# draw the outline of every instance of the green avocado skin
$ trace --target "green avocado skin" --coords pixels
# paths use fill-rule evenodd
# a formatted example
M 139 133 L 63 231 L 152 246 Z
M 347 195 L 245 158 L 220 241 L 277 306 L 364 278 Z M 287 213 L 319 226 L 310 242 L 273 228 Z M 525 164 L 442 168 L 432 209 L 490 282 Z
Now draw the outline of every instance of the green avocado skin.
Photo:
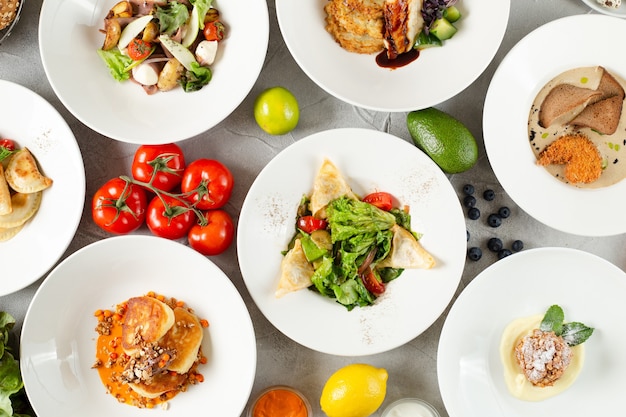
M 432 107 L 425 109 L 410 112 L 407 116 L 407 128 L 415 145 L 424 152 L 445 172 L 450 174 L 463 172 L 471 168 L 476 162 L 478 155 L 478 147 L 474 137 L 465 125 L 445 112 Z

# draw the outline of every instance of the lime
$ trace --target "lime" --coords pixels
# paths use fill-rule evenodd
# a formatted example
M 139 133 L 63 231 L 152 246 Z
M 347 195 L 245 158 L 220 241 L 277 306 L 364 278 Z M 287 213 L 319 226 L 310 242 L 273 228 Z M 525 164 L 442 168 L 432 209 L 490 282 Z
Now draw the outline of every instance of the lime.
M 257 124 L 266 132 L 273 135 L 282 135 L 291 131 L 297 126 L 299 119 L 299 108 L 298 103 L 294 95 L 288 90 L 283 87 L 278 86 L 265 89 L 256 99 L 254 105 L 254 114 Z
M 450 115 L 435 108 L 427 108 L 422 110 L 412 111 L 407 116 L 407 127 L 415 145 L 422 150 L 446 173 L 460 173 L 473 167 L 477 160 L 478 154 L 478 147 L 474 137 L 465 125 Z
M 385 399 L 388 374 L 385 369 L 366 364 L 350 364 L 339 369 L 329 377 L 323 388 L 320 400 L 321 410 L 329 417 L 367 417 L 375 413 Z

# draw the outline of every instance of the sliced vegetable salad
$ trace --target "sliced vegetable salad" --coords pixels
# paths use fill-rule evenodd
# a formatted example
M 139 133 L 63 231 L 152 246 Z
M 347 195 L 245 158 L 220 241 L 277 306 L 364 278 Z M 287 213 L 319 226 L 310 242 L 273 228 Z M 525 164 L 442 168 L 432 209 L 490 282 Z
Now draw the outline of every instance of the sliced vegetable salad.
M 133 0 L 124 0 L 115 4 L 109 11 L 104 20 L 104 27 L 101 31 L 105 36 L 102 47 L 97 51 L 109 70 L 113 78 L 121 82 L 132 80 L 141 85 L 149 95 L 160 91 L 169 91 L 180 85 L 186 93 L 199 90 L 212 80 L 211 66 L 215 61 L 218 50 L 218 44 L 224 39 L 226 31 L 218 10 L 212 7 L 212 0 L 157 0 L 153 1 Z
M 457 0 L 424 0 L 422 7 L 422 16 L 424 19 L 424 26 L 417 38 L 415 42 L 414 48 L 420 50 L 432 47 L 442 46 L 444 41 L 453 37 L 457 30 L 455 24 L 462 16 L 460 11 L 456 6 Z

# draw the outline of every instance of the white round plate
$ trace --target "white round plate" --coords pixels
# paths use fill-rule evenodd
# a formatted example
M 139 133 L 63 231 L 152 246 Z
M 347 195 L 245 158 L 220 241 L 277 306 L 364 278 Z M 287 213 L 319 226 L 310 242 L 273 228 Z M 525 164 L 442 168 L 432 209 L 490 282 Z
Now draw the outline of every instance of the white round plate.
M 237 241 L 240 266 L 246 286 L 260 310 L 275 327 L 291 339 L 313 350 L 341 356 L 356 356 L 384 352 L 406 343 L 422 333 L 439 317 L 451 300 L 458 286 L 465 262 L 466 232 L 464 217 L 458 198 L 446 176 L 425 154 L 408 142 L 389 134 L 367 129 L 338 129 L 320 132 L 300 140 L 279 153 L 259 174 L 246 196 L 240 215 Z M 389 284 L 385 292 L 372 306 L 357 308 L 350 311 L 335 301 L 305 289 L 276 299 L 275 292 L 279 278 L 282 255 L 295 231 L 296 210 L 303 195 L 311 192 L 314 179 L 325 157 L 333 161 L 356 193 L 363 196 L 372 191 L 388 191 L 403 205 L 409 205 L 413 230 L 423 234 L 422 245 L 435 257 L 437 264 L 431 270 L 408 269 L 398 278 Z
M 227 28 L 227 36 L 221 43 L 216 61 L 212 66 L 213 76 L 210 83 L 197 92 L 186 93 L 180 88 L 148 96 L 140 86 L 132 82 L 117 82 L 96 52 L 102 45 L 105 36 L 99 30 L 103 28 L 104 16 L 118 0 L 65 0 L 61 1 L 45 1 L 41 9 L 39 25 L 39 43 L 42 62 L 50 84 L 61 101 L 75 117 L 90 128 L 107 137 L 126 142 L 140 144 L 156 144 L 180 141 L 205 132 L 226 118 L 245 98 L 256 81 L 264 62 L 269 38 L 269 20 L 266 0 L 244 0 L 237 2 L 217 0 L 212 3 L 218 9 Z
M 438 381 L 445 407 L 451 417 L 466 417 L 482 415 L 493 417 L 564 416 L 578 417 L 611 414 L 622 405 L 623 387 L 623 371 L 626 367 L 626 358 L 623 354 L 626 334 L 621 330 L 626 319 L 623 297 L 626 292 L 626 274 L 616 266 L 601 258 L 583 251 L 564 248 L 542 248 L 520 252 L 497 262 L 478 275 L 460 294 L 448 314 L 440 336 L 437 358 Z M 540 402 L 527 402 L 513 397 L 506 388 L 499 351 L 500 337 L 508 324 L 515 319 L 544 313 L 553 303 L 563 307 L 566 322 L 579 321 L 595 329 L 593 334 L 585 343 L 585 358 L 583 368 L 577 380 L 567 390 L 556 396 Z
M 489 1 L 485 0 L 464 0 L 456 4 L 464 16 L 456 24 L 459 31 L 440 48 L 431 48 L 422 52 L 417 60 L 406 66 L 392 70 L 379 67 L 375 60 L 375 55 L 351 53 L 341 48 L 326 30 L 324 6 L 328 0 L 295 1 L 291 0 L 276 0 L 276 8 L 279 25 L 285 42 L 293 57 L 305 73 L 322 88 L 332 95 L 350 104 L 377 111 L 403 112 L 434 106 L 458 94 L 478 78 L 493 59 L 501 43 L 508 23 L 510 0 Z
M 626 37 L 626 20 L 602 15 L 577 15 L 553 21 L 534 30 L 515 45 L 503 60 L 494 75 L 486 95 L 483 117 L 483 133 L 486 150 L 491 165 L 499 181 L 510 196 L 522 209 L 542 223 L 561 231 L 584 236 L 609 236 L 626 232 L 626 217 L 616 214 L 626 212 L 626 180 L 612 186 L 598 189 L 580 189 L 553 178 L 544 167 L 538 165 L 528 139 L 528 118 L 531 106 L 537 94 L 547 82 L 564 71 L 578 67 L 601 65 L 622 77 L 626 77 L 623 57 L 615 53 L 610 43 L 603 43 L 596 40 Z M 553 51 L 553 53 L 542 53 L 539 59 L 537 50 Z
M 11 82 L 0 80 L 0 97 L 11 98 L 0 101 L 0 114 L 2 118 L 0 125 L 0 138 L 13 139 L 19 148 L 28 148 L 34 156 L 44 174 L 53 179 L 53 186 L 43 191 L 41 205 L 37 213 L 28 222 L 21 231 L 10 240 L 0 243 L 0 261 L 5 279 L 0 279 L 0 295 L 5 295 L 22 289 L 40 278 L 60 259 L 72 240 L 78 227 L 84 206 L 85 188 L 85 172 L 81 153 L 73 133 L 61 115 L 44 99 L 27 88 Z
M 581 0 L 591 8 L 603 14 L 624 18 L 626 17 L 626 4 L 622 4 L 616 9 L 609 8 L 601 6 L 596 0 Z
M 74 253 L 55 268 L 36 293 L 26 314 L 21 335 L 20 365 L 27 394 L 38 417 L 57 417 L 61 415 L 100 417 L 128 417 L 145 416 L 146 410 L 120 403 L 107 393 L 96 370 L 91 368 L 95 360 L 97 342 L 95 310 L 110 308 L 131 297 L 143 295 L 150 291 L 185 301 L 198 315 L 210 323 L 202 343 L 202 351 L 210 360 L 199 369 L 206 379 L 202 384 L 192 386 L 169 401 L 167 410 L 156 408 L 149 412 L 174 417 L 196 415 L 200 409 L 206 415 L 237 416 L 242 413 L 250 394 L 256 371 L 256 345 L 254 331 L 248 311 L 240 295 L 228 277 L 206 257 L 179 243 L 151 236 L 128 235 L 109 238 L 89 245 Z

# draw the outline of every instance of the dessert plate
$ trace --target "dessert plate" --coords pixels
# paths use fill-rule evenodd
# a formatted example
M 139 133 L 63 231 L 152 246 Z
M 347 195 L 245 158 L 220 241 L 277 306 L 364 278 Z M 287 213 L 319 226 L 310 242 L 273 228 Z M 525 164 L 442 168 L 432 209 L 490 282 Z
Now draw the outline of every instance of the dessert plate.
M 588 6 L 598 12 L 604 14 L 617 17 L 624 18 L 626 17 L 626 4 L 621 4 L 617 9 L 604 7 L 597 2 L 597 0 L 581 0 Z
M 584 417 L 591 413 L 610 414 L 620 406 L 623 387 L 623 371 L 626 367 L 626 359 L 621 348 L 626 342 L 626 335 L 621 331 L 626 315 L 623 297 L 626 292 L 626 274 L 616 266 L 597 256 L 579 250 L 554 247 L 527 250 L 502 259 L 479 274 L 461 293 L 448 314 L 441 333 L 437 356 L 437 372 L 442 399 L 450 417 L 467 417 L 481 415 L 496 417 L 519 417 L 551 415 L 565 415 L 573 417 Z M 565 391 L 551 398 L 537 402 L 527 402 L 513 397 L 506 388 L 499 350 L 501 334 L 508 324 L 515 319 L 543 314 L 553 303 L 563 307 L 566 321 L 579 321 L 595 329 L 584 345 L 585 358 L 582 371 L 572 385 Z

